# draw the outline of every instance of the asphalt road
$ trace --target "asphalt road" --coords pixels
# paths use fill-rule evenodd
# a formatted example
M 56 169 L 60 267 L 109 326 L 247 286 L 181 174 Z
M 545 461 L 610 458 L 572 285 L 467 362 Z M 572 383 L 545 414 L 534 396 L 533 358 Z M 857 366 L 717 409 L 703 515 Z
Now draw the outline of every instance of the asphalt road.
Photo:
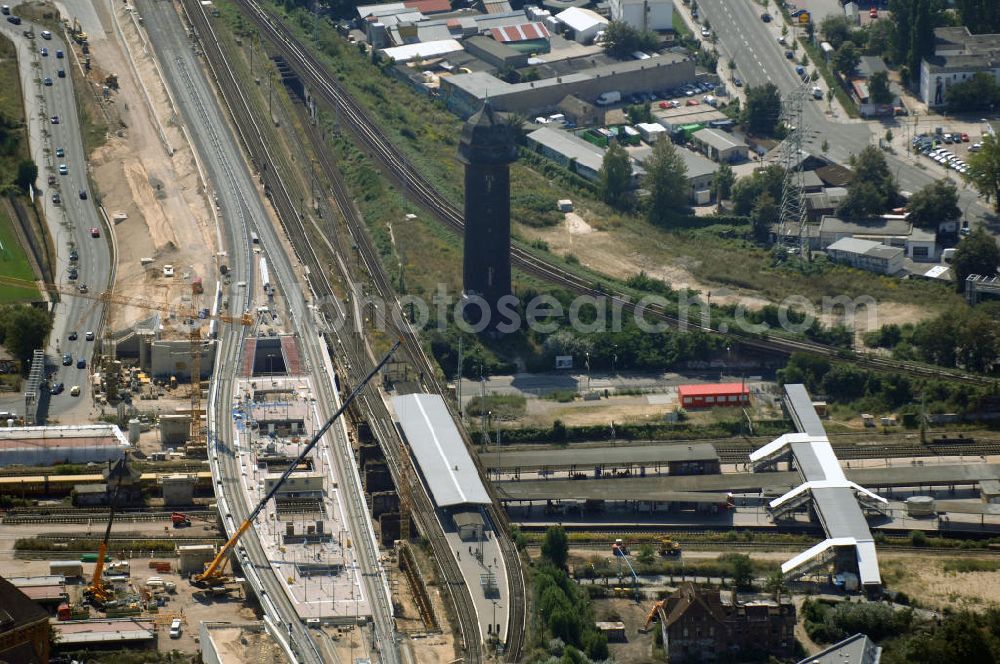
M 91 294 L 98 294 L 107 289 L 111 273 L 111 259 L 106 229 L 95 206 L 90 184 L 73 89 L 70 67 L 78 66 L 61 36 L 54 32 L 50 40 L 41 39 L 42 28 L 25 21 L 17 27 L 4 20 L 0 24 L 0 30 L 16 44 L 28 125 L 31 156 L 39 167 L 38 185 L 47 224 L 56 253 L 55 279 L 58 284 L 71 289 L 86 283 Z M 100 335 L 99 325 L 104 307 L 94 299 L 63 295 L 54 312 L 53 328 L 46 351 L 47 361 L 55 371 L 54 382 L 64 382 L 66 391 L 48 400 L 47 416 L 62 418 L 90 403 L 89 370 L 95 342 L 85 340 L 87 330 Z M 78 280 L 69 280 L 70 250 L 75 246 L 79 254 Z M 72 366 L 62 366 L 62 353 L 69 353 L 73 359 Z M 74 384 L 81 386 L 81 396 L 72 398 L 69 391 Z M 29 40 L 22 33 L 29 28 L 35 32 L 35 39 Z M 100 238 L 91 237 L 90 228 L 99 228 Z M 62 176 L 58 170 L 61 163 L 66 165 L 68 173 Z M 79 333 L 76 341 L 67 339 L 71 330 Z M 53 204 L 54 193 L 61 195 L 61 205 Z M 86 362 L 87 368 L 77 368 L 80 358 Z M 47 182 L 51 174 L 57 183 L 50 187 Z M 58 158 L 55 151 L 60 148 L 64 150 L 64 157 Z M 52 124 L 51 116 L 59 116 L 59 124 Z M 87 191 L 86 201 L 80 198 L 79 191 Z M 43 85 L 46 77 L 51 78 L 52 86 Z M 48 48 L 48 56 L 41 56 L 41 48 Z M 64 58 L 55 57 L 59 50 L 66 54 Z M 60 69 L 65 71 L 65 78 L 57 76 Z
M 297 283 L 291 263 L 265 211 L 237 141 L 198 60 L 172 3 L 138 0 L 137 5 L 182 117 L 203 163 L 210 188 L 218 201 L 233 283 L 245 282 L 247 286 L 227 293 L 232 313 L 250 310 L 266 301 L 263 291 L 254 285 L 250 232 L 258 234 L 262 254 L 267 258 L 272 280 L 287 308 L 287 328 L 297 330 L 306 366 L 312 369 L 320 414 L 330 416 L 335 403 L 331 370 L 326 371 L 319 334 Z M 355 471 L 350 467 L 348 441 L 342 427 L 335 427 L 332 447 L 342 483 L 339 498 L 344 501 L 367 596 L 372 599 L 373 608 L 383 607 L 376 619 L 383 645 L 392 633 L 392 620 L 387 587 Z M 211 421 L 218 440 L 215 454 L 222 469 L 224 494 L 230 508 L 227 527 L 231 533 L 252 507 L 239 485 L 240 470 L 233 451 L 230 410 L 235 371 L 239 365 L 242 329 L 223 329 L 211 398 L 214 414 Z M 245 566 L 255 569 L 265 593 L 286 622 L 291 621 L 290 629 L 303 661 L 319 661 L 310 633 L 299 620 L 279 580 L 275 577 L 253 528 L 244 536 Z M 394 648 L 383 654 L 382 661 L 396 662 Z
M 773 9 L 774 22 L 765 23 L 759 18 L 763 8 L 750 0 L 703 0 L 698 3 L 702 13 L 710 22 L 719 39 L 719 51 L 726 59 L 732 56 L 742 77 L 750 87 L 774 82 L 784 98 L 801 84 L 794 70 L 795 63 L 785 58 L 785 47 L 778 42 L 782 23 L 780 14 Z M 838 163 L 847 165 L 851 156 L 871 145 L 891 126 L 895 134 L 903 130 L 901 126 L 845 119 L 835 120 L 826 115 L 826 101 L 814 100 L 808 94 L 803 103 L 803 126 L 807 134 L 806 147 L 818 155 L 824 138 L 830 147 L 825 155 Z M 950 177 L 959 187 L 959 206 L 972 223 L 980 222 L 992 214 L 973 189 L 964 187 L 959 177 L 954 174 L 945 176 L 932 170 L 925 171 L 915 166 L 912 161 L 886 153 L 886 159 L 902 190 L 913 192 L 942 177 Z

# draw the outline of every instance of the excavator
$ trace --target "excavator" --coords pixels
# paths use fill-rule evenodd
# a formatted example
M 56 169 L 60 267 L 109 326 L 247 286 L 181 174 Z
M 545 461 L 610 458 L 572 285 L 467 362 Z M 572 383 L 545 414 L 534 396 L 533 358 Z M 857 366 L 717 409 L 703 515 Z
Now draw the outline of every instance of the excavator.
M 192 575 L 191 580 L 194 585 L 200 588 L 214 589 L 225 585 L 228 579 L 225 573 L 225 568 L 228 561 L 228 555 L 265 507 L 268 502 L 279 490 L 337 419 L 341 416 L 356 397 L 388 362 L 402 343 L 397 341 L 382 359 L 352 391 L 343 402 L 341 406 L 313 435 L 294 462 L 290 463 L 282 475 L 241 524 L 234 533 L 220 549 L 216 556 L 206 567 L 203 573 Z
M 655 603 L 648 614 L 643 627 L 638 632 L 644 633 L 648 632 L 650 626 L 657 616 L 659 610 L 665 606 L 665 600 L 660 600 Z
M 113 591 L 110 585 L 106 585 L 103 580 L 103 573 L 119 492 L 121 486 L 122 478 L 127 472 L 127 456 L 123 456 L 116 464 L 108 477 L 117 476 L 117 481 L 114 489 L 109 498 L 110 512 L 104 537 L 99 547 L 92 581 L 84 591 L 84 598 L 93 605 L 99 608 L 113 598 Z

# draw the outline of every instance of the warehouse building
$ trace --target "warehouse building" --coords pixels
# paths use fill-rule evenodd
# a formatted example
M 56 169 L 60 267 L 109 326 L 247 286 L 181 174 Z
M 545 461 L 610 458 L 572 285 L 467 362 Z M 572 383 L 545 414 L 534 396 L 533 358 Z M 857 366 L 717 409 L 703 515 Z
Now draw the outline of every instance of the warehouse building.
M 534 151 L 552 160 L 571 171 L 590 181 L 595 182 L 599 180 L 599 173 L 603 164 L 604 151 L 591 143 L 568 132 L 547 127 L 543 127 L 526 135 L 528 146 Z
M 715 194 L 714 187 L 714 177 L 720 166 L 703 156 L 685 148 L 678 147 L 676 151 L 685 164 L 686 174 L 690 188 L 689 197 L 689 203 L 700 205 L 709 203 Z M 652 153 L 652 148 L 641 148 L 630 151 L 634 158 L 640 165 L 644 164 Z
M 591 44 L 599 32 L 604 31 L 610 21 L 590 9 L 571 7 L 555 15 L 555 19 L 565 26 L 564 34 L 567 38 L 582 44 Z
M 520 52 L 527 54 L 542 54 L 550 52 L 550 31 L 541 22 L 533 22 L 510 26 L 493 27 L 489 30 L 489 34 L 496 42 L 504 44 Z
M 450 111 L 466 119 L 481 108 L 487 96 L 495 110 L 532 115 L 554 109 L 569 95 L 588 101 L 596 100 L 603 92 L 618 91 L 624 95 L 676 86 L 695 80 L 695 61 L 684 54 L 664 53 L 655 58 L 592 66 L 585 60 L 575 71 L 530 82 L 508 83 L 487 72 L 479 71 L 442 77 L 440 81 L 440 94 Z
M 61 463 L 82 463 L 95 462 L 100 463 L 116 461 L 131 447 L 122 431 L 115 425 L 88 425 L 29 427 L 12 427 L 0 428 L 0 467 L 13 465 L 46 466 Z
M 747 160 L 748 154 L 748 147 L 746 143 L 730 134 L 716 129 L 706 128 L 692 133 L 692 141 L 702 149 L 709 158 L 720 163 L 739 163 Z
M 703 408 L 744 406 L 750 404 L 749 387 L 742 383 L 721 383 L 719 384 L 700 384 L 682 385 L 678 387 L 678 398 L 680 405 L 684 408 Z
M 904 250 L 900 248 L 887 246 L 878 242 L 853 238 L 842 238 L 829 246 L 826 251 L 829 258 L 835 262 L 846 264 L 856 268 L 882 274 L 893 275 L 903 271 Z

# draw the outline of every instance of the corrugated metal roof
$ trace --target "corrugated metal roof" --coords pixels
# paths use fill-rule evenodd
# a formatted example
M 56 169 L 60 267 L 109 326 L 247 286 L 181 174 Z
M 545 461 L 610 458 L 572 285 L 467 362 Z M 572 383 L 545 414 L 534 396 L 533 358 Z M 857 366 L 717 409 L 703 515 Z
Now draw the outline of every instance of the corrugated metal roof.
M 534 22 L 511 26 L 491 28 L 490 31 L 491 35 L 496 41 L 504 43 L 544 39 L 548 39 L 551 35 L 548 29 L 540 22 Z
M 392 398 L 392 403 L 399 423 L 438 507 L 445 507 L 466 504 L 491 504 L 491 500 L 452 417 L 440 395 L 422 394 L 411 394 Z
M 382 53 L 396 62 L 407 62 L 411 60 L 438 56 L 465 50 L 457 40 L 450 39 L 411 44 L 383 49 Z

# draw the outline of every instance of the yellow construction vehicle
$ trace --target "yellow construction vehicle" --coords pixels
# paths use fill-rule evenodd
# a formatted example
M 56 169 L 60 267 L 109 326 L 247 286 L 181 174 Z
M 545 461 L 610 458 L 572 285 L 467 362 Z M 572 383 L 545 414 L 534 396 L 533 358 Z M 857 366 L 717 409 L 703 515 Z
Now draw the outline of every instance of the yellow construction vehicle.
M 673 540 L 668 536 L 662 536 L 657 539 L 658 551 L 661 556 L 680 556 L 681 554 L 682 548 L 680 543 Z
M 106 560 L 110 536 L 115 514 L 118 494 L 121 486 L 123 476 L 127 475 L 127 456 L 123 456 L 109 474 L 109 478 L 117 475 L 117 482 L 109 498 L 110 510 L 105 534 L 98 551 L 92 581 L 84 591 L 84 598 L 93 605 L 99 608 L 113 598 L 113 591 L 110 586 L 105 584 L 103 580 L 103 572 Z
M 367 385 L 370 381 L 387 363 L 399 347 L 401 342 L 397 341 L 385 356 L 352 391 L 343 402 L 341 406 L 313 435 L 294 462 L 290 463 L 280 478 L 260 501 L 225 544 L 220 549 L 215 557 L 206 567 L 204 572 L 191 576 L 192 584 L 202 588 L 214 588 L 223 585 L 229 580 L 225 573 L 225 568 L 228 561 L 228 555 L 264 508 L 268 502 L 278 491 L 290 476 L 299 466 L 334 422 L 343 414 L 356 397 Z
M 75 17 L 71 29 L 71 37 L 77 44 L 82 44 L 88 41 L 88 35 L 83 31 L 79 22 Z
M 650 626 L 657 616 L 659 610 L 663 608 L 665 604 L 664 600 L 660 600 L 655 603 L 651 609 L 643 626 L 639 631 L 643 633 L 647 632 Z

